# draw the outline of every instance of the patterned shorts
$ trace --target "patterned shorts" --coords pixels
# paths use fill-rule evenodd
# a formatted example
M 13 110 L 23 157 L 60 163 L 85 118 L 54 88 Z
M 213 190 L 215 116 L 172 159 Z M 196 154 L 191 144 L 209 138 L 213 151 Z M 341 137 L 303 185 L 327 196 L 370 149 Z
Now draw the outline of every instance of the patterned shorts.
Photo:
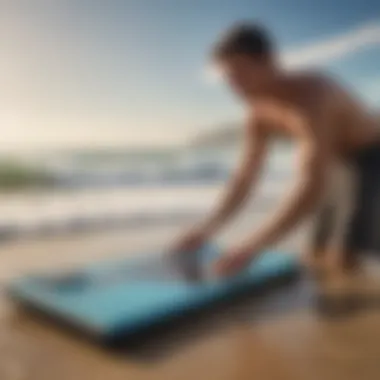
M 343 163 L 338 163 L 331 171 L 325 196 L 317 213 L 312 236 L 312 246 L 314 250 L 339 249 L 350 252 L 368 251 L 373 252 L 380 252 L 380 144 L 376 144 L 360 152 L 353 158 Z

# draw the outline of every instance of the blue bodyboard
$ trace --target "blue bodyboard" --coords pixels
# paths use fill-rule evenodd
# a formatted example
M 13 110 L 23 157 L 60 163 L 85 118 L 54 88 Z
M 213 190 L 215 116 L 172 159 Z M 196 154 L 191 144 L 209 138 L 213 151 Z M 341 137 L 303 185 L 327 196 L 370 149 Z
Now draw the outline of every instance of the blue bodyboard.
M 168 259 L 168 255 L 140 255 L 136 258 L 103 262 L 66 274 L 51 274 L 28 276 L 13 281 L 8 288 L 10 296 L 22 305 L 31 307 L 47 315 L 63 322 L 95 338 L 110 342 L 148 329 L 163 322 L 168 322 L 214 303 L 251 290 L 256 290 L 260 293 L 262 289 L 282 278 L 293 278 L 299 271 L 299 266 L 295 255 L 278 252 L 265 252 L 244 271 L 236 276 L 224 280 L 207 277 L 207 268 L 220 254 L 220 248 L 210 245 L 194 253 L 185 254 L 193 261 L 184 264 L 177 260 Z

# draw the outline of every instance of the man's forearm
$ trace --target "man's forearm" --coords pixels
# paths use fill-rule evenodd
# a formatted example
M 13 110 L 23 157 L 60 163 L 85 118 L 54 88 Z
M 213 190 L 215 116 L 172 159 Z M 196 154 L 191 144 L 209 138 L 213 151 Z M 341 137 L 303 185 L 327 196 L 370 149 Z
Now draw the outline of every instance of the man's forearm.
M 255 250 L 259 250 L 265 249 L 270 245 L 274 244 L 293 228 L 305 217 L 310 213 L 319 200 L 322 190 L 322 183 L 311 179 L 311 183 L 300 184 L 290 195 L 278 212 L 266 223 L 257 232 L 251 239 L 250 242 Z
M 232 217 L 236 214 L 243 205 L 247 198 L 251 188 L 251 182 L 246 179 L 244 183 L 244 179 L 239 183 L 234 183 L 232 186 L 223 197 L 219 205 L 216 209 L 206 221 L 204 224 L 205 229 L 210 231 L 211 234 L 216 231 L 220 228 Z
M 219 203 L 219 205 L 204 224 L 204 228 L 212 234 L 217 230 L 239 210 L 246 200 L 251 190 L 255 185 L 262 169 L 263 163 L 267 150 L 267 139 L 263 132 L 258 128 L 259 124 L 249 124 L 246 130 L 246 134 L 244 139 L 245 147 L 240 165 L 222 198 Z

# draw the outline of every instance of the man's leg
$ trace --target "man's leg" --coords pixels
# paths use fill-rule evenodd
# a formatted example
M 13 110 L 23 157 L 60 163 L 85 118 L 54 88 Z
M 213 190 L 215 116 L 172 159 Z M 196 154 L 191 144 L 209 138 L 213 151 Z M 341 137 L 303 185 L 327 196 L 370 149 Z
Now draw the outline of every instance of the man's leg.
M 307 253 L 307 262 L 313 266 L 320 266 L 324 262 L 329 239 L 333 221 L 334 217 L 334 209 L 332 205 L 326 202 L 321 205 L 318 210 L 314 218 L 312 227 L 311 231 L 311 235 L 308 242 Z
M 351 164 L 341 163 L 337 169 L 336 176 L 334 199 L 335 211 L 333 227 L 327 250 L 328 258 L 328 264 L 330 268 L 335 271 L 342 272 L 349 271 L 357 267 L 358 263 L 358 246 L 349 244 L 351 234 L 352 222 L 357 213 L 358 206 L 359 184 L 360 180 L 356 169 Z
M 363 154 L 358 161 L 358 189 L 355 203 L 356 207 L 349 228 L 349 232 L 346 244 L 349 250 L 352 254 L 356 251 L 360 251 L 372 253 L 379 255 L 380 249 L 380 161 L 380 147 L 375 146 Z
M 346 249 L 347 234 L 349 233 L 350 221 L 354 211 L 356 192 L 356 175 L 353 169 L 347 165 L 337 162 L 331 167 L 324 196 L 319 210 L 316 214 L 308 249 L 309 261 L 315 267 L 322 269 L 328 269 L 340 270 L 345 267 L 351 255 Z
M 328 179 L 325 186 L 323 195 L 317 210 L 312 218 L 311 224 L 310 235 L 307 242 L 305 260 L 306 264 L 314 270 L 318 271 L 324 267 L 325 263 L 327 247 L 331 232 L 334 216 L 334 209 L 333 205 L 334 195 L 334 188 L 333 183 L 335 168 L 331 168 L 328 174 Z

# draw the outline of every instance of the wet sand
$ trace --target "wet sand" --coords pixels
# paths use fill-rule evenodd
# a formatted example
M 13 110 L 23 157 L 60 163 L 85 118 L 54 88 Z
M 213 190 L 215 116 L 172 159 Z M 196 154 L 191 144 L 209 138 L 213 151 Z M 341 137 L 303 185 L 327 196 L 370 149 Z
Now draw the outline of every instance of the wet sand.
M 191 329 L 158 344 L 153 350 L 161 354 L 154 360 L 138 358 L 131 354 L 113 355 L 89 344 L 78 340 L 62 331 L 26 315 L 18 313 L 5 297 L 1 295 L 0 308 L 0 380 L 40 380 L 105 379 L 109 380 L 128 379 L 138 380 L 153 379 L 171 380 L 184 379 L 227 380 L 260 378 L 264 380 L 287 379 L 324 379 L 329 380 L 378 379 L 380 375 L 380 326 L 379 322 L 380 308 L 373 307 L 345 318 L 324 318 L 315 311 L 308 295 L 299 297 L 296 308 L 291 304 L 298 295 L 290 292 L 286 297 L 274 300 L 264 318 L 254 318 L 255 312 L 244 312 L 244 318 L 236 318 L 228 323 L 206 327 L 197 332 Z M 16 242 L 0 246 L 0 277 L 3 284 L 19 274 L 51 268 L 67 268 L 109 256 L 132 254 L 136 250 L 149 251 L 165 246 L 179 227 L 162 226 L 143 230 L 116 231 L 38 241 Z M 225 233 L 222 240 L 235 241 L 256 223 L 255 219 L 250 216 Z M 288 248 L 301 248 L 305 232 L 301 231 L 283 244 Z

